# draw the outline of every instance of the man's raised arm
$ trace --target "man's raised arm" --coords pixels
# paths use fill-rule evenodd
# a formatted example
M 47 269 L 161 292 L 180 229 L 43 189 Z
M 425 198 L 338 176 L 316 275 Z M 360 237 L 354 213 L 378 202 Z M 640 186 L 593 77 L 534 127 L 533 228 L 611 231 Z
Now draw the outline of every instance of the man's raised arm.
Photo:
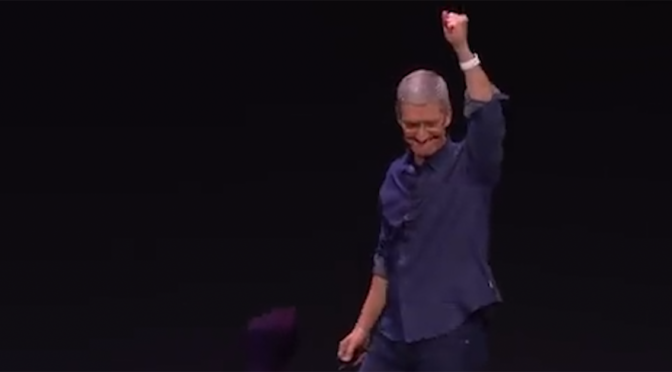
M 470 158 L 474 175 L 480 182 L 493 183 L 497 182 L 500 172 L 500 167 L 503 157 L 503 142 L 505 134 L 505 120 L 499 100 L 508 98 L 499 92 L 480 65 L 480 60 L 471 50 L 468 43 L 467 32 L 468 19 L 467 15 L 446 12 L 442 13 L 442 20 L 445 38 L 449 42 L 456 54 L 464 73 L 467 90 L 465 104 L 465 116 L 470 120 L 466 140 L 466 147 L 467 153 Z

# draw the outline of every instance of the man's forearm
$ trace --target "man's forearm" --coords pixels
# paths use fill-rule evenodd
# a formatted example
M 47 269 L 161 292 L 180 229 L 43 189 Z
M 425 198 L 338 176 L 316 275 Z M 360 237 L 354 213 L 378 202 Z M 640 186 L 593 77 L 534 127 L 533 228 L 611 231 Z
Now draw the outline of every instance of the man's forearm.
M 388 280 L 382 276 L 374 274 L 371 281 L 370 288 L 355 327 L 368 332 L 374 327 L 384 308 L 386 303 L 386 299 Z
M 467 93 L 471 99 L 483 102 L 487 102 L 491 100 L 494 94 L 494 87 L 489 78 L 481 66 L 479 65 L 464 71 Z M 467 62 L 475 57 L 467 44 L 454 47 L 455 52 L 460 63 Z

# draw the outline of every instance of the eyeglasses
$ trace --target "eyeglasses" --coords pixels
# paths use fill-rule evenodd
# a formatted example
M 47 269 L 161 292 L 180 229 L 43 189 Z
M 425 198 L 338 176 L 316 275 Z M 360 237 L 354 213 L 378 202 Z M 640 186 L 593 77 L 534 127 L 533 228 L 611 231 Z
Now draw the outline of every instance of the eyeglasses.
M 417 131 L 423 128 L 428 131 L 432 131 L 442 129 L 444 124 L 443 120 L 437 120 L 435 121 L 413 122 L 408 122 L 400 121 L 402 128 L 406 131 Z

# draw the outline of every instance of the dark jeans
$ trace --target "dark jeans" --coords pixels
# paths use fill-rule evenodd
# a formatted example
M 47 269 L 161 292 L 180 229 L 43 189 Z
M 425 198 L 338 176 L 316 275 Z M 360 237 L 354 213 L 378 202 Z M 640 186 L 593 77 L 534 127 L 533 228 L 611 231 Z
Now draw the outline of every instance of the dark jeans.
M 434 338 L 410 343 L 399 341 L 393 341 L 379 333 L 374 334 L 369 348 L 360 370 L 362 372 L 403 371 L 425 372 L 436 371 L 478 371 L 486 367 L 488 356 L 488 335 L 486 323 L 483 317 L 475 314 L 459 327 L 448 334 Z

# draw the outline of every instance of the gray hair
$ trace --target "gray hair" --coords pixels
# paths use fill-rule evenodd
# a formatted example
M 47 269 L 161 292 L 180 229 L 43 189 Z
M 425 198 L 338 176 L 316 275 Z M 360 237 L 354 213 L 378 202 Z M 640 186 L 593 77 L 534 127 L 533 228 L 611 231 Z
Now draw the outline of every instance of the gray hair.
M 451 107 L 448 88 L 446 82 L 440 75 L 433 71 L 420 69 L 412 72 L 405 76 L 400 82 L 397 88 L 396 102 L 397 112 L 400 104 L 405 102 L 408 103 L 422 105 L 430 103 L 439 103 L 445 109 L 447 113 L 451 111 Z

